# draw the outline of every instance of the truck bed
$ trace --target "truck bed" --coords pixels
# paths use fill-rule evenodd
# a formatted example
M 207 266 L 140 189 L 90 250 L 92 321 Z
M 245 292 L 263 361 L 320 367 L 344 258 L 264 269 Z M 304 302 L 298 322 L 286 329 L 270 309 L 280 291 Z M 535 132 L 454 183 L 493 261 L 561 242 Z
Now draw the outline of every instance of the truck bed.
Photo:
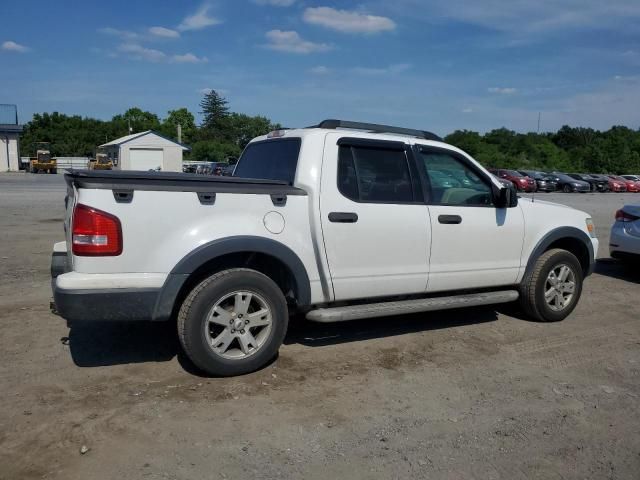
M 137 171 L 97 170 L 76 170 L 70 169 L 65 174 L 65 179 L 68 185 L 79 188 L 96 189 L 120 189 L 158 191 L 185 191 L 223 193 L 285 194 L 290 195 L 306 195 L 306 192 L 283 181 L 232 177 L 199 175 L 190 173 Z

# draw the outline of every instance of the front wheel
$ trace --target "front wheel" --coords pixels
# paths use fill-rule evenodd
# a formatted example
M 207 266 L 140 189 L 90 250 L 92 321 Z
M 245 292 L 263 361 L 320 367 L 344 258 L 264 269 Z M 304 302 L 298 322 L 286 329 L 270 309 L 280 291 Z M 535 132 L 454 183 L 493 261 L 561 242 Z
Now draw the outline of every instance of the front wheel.
M 577 258 L 570 252 L 560 249 L 551 249 L 543 254 L 537 259 L 531 272 L 526 276 L 521 285 L 520 303 L 526 314 L 534 320 L 543 321 L 560 321 L 566 318 L 573 310 L 577 304 L 581 294 L 583 281 L 583 275 L 582 268 Z
M 565 184 L 563 188 L 563 191 L 566 193 L 571 193 L 572 191 L 572 189 L 570 185 L 569 184 Z
M 231 269 L 214 274 L 197 285 L 184 300 L 178 315 L 178 333 L 183 349 L 194 364 L 206 373 L 217 376 L 229 376 L 249 373 L 264 366 L 275 357 L 287 331 L 288 313 L 286 301 L 280 288 L 267 276 L 257 271 L 246 269 Z

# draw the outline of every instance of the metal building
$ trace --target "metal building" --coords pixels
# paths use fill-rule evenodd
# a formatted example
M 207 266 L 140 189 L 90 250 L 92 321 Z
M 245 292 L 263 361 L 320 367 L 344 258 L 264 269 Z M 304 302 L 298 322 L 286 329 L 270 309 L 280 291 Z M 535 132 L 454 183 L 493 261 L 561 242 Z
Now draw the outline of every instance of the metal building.
M 0 104 L 0 171 L 17 171 L 20 167 L 19 140 L 19 136 L 23 129 L 22 125 L 18 125 L 17 105 L 4 104 Z
M 114 170 L 156 170 L 182 172 L 182 160 L 184 151 L 190 151 L 188 147 L 160 135 L 151 130 L 125 136 L 104 144 L 100 146 L 112 162 Z

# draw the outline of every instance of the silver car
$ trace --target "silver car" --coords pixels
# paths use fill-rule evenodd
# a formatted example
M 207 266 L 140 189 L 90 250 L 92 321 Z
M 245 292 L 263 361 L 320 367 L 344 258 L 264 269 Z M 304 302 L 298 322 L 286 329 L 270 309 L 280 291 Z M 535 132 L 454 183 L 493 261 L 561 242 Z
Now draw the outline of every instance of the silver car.
M 640 205 L 627 205 L 617 211 L 615 216 L 616 220 L 611 229 L 610 242 L 610 255 L 614 258 L 633 258 L 640 259 Z

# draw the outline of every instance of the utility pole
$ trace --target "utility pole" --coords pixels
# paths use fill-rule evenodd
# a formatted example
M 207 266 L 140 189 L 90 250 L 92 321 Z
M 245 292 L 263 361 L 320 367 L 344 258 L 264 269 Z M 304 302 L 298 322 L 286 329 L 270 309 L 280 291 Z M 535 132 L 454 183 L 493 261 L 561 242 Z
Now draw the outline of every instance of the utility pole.
M 540 131 L 541 116 L 541 112 L 539 112 L 538 117 L 537 128 L 537 132 L 539 135 Z
M 177 124 L 177 139 L 178 143 L 182 143 L 182 131 L 181 124 Z

